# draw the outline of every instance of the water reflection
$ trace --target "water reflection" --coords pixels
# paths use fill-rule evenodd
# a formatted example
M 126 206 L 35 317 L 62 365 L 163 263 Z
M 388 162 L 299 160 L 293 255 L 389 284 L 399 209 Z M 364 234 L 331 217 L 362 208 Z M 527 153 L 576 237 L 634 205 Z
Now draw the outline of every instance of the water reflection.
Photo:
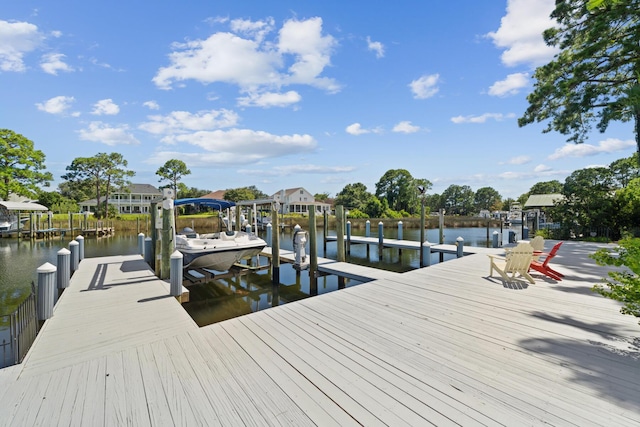
M 202 326 L 320 294 L 362 283 L 347 279 L 339 279 L 335 276 L 325 276 L 318 278 L 318 289 L 310 289 L 311 282 L 308 271 L 298 272 L 289 264 L 282 263 L 280 270 L 280 286 L 273 287 L 269 270 L 255 271 L 234 270 L 231 274 L 217 277 L 207 283 L 189 286 L 191 301 L 183 305 L 197 323 Z M 376 245 L 352 244 L 346 260 L 351 263 L 396 272 L 405 272 L 420 267 L 419 250 L 384 248 L 381 258 Z M 490 229 L 488 236 L 486 228 L 460 228 L 445 230 L 445 243 L 452 244 L 459 237 L 463 237 L 466 245 L 486 247 L 495 229 Z M 329 242 L 324 245 L 322 230 L 318 229 L 317 256 L 332 259 L 337 259 L 337 242 Z M 280 233 L 280 244 L 282 249 L 293 250 L 293 230 L 285 229 Z M 420 237 L 419 229 L 403 230 L 403 239 L 419 241 Z M 439 238 L 439 230 L 427 230 L 426 239 L 431 242 L 437 242 Z M 385 230 L 385 238 L 397 239 L 397 230 Z M 440 254 L 434 253 L 431 261 L 434 265 L 440 261 Z M 455 258 L 455 255 L 445 254 L 444 261 Z M 377 233 L 372 233 L 370 237 L 377 237 Z M 260 264 L 266 264 L 266 260 L 262 259 Z
M 319 277 L 317 289 L 311 289 L 308 272 L 296 272 L 291 265 L 283 263 L 280 269 L 280 286 L 272 287 L 269 270 L 253 271 L 236 271 L 225 277 L 216 278 L 208 283 L 190 286 L 191 302 L 185 304 L 185 308 L 200 325 L 208 324 L 335 290 L 361 283 L 353 280 L 340 281 L 334 276 Z M 8 239 L 0 239 L 0 314 L 10 313 L 29 292 L 31 281 L 37 282 L 36 268 L 47 262 L 56 264 L 58 250 L 68 247 L 69 239 L 63 240 L 58 239 L 39 241 Z M 377 246 L 354 245 L 347 256 L 347 262 L 402 273 L 420 267 L 419 250 L 384 249 L 379 259 Z M 137 234 L 117 234 L 108 238 L 85 238 L 85 257 L 137 254 Z M 445 229 L 445 243 L 454 243 L 458 236 L 463 236 L 466 245 L 487 246 L 487 238 L 497 229 L 473 228 Z M 322 229 L 317 229 L 318 256 L 333 259 L 337 257 L 337 242 L 328 242 L 324 251 Z M 293 230 L 285 229 L 279 236 L 282 249 L 293 250 Z M 406 240 L 419 240 L 419 229 L 405 229 L 402 236 Z M 430 228 L 425 235 L 429 242 L 438 242 L 439 230 Z M 397 229 L 384 230 L 385 238 L 397 238 Z M 432 263 L 439 263 L 439 254 L 433 254 Z M 445 255 L 445 261 L 455 256 Z M 354 235 L 365 234 L 357 230 Z M 371 237 L 378 237 L 372 230 Z M 260 264 L 266 264 L 264 257 Z

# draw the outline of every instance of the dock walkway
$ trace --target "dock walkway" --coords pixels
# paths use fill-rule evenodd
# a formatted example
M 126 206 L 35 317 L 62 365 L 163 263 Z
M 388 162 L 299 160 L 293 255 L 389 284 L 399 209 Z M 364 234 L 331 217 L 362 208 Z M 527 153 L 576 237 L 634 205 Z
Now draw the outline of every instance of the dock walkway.
M 532 425 L 633 426 L 640 425 L 640 328 L 635 317 L 619 315 L 619 305 L 589 290 L 607 272 L 587 257 L 598 245 L 566 241 L 553 263 L 567 277 L 560 283 L 535 274 L 536 285 L 505 283 L 487 276 L 490 264 L 483 254 L 468 256 L 199 328 L 134 256 L 82 260 L 82 275 L 75 275 L 23 363 L 0 375 L 0 425 L 21 426 L 44 425 L 288 425 L 292 426 L 405 425 Z
M 403 240 L 384 238 L 383 241 L 383 247 L 388 248 L 405 249 L 420 250 L 420 242 L 413 240 Z M 429 243 L 425 242 L 425 245 L 430 247 L 431 252 L 436 253 L 457 254 L 457 246 L 454 244 L 445 244 Z M 350 240 L 350 244 L 365 244 L 375 246 L 379 246 L 379 239 L 375 237 L 355 236 L 351 235 Z M 463 255 L 469 255 L 483 253 L 495 253 L 495 249 L 491 248 L 485 248 L 470 246 L 463 246 Z M 337 236 L 329 235 L 325 240 L 334 242 L 337 241 Z M 347 243 L 347 237 L 344 235 L 344 242 Z
M 372 267 L 362 266 L 334 260 L 326 258 L 318 257 L 318 271 L 328 275 L 334 275 L 362 282 L 367 282 L 373 280 L 385 278 L 392 278 L 400 274 L 395 272 L 378 269 Z M 281 261 L 291 263 L 295 263 L 295 253 L 291 251 L 280 249 L 279 254 Z M 270 258 L 272 257 L 272 247 L 265 247 L 260 255 Z

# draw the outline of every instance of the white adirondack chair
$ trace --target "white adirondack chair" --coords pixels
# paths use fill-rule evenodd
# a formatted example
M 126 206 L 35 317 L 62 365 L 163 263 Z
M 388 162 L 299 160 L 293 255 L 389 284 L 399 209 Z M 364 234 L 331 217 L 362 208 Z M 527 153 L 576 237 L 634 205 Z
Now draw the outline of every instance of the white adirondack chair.
M 536 236 L 530 241 L 530 245 L 533 247 L 534 251 L 533 258 L 534 261 L 538 261 L 540 257 L 540 253 L 544 252 L 544 245 L 545 241 L 543 237 L 541 236 Z
M 530 243 L 523 242 L 507 253 L 507 257 L 501 257 L 493 255 L 488 255 L 490 259 L 490 277 L 493 276 L 493 270 L 497 271 L 505 282 L 511 282 L 515 280 L 517 276 L 523 277 L 532 284 L 536 283 L 528 271 L 533 257 L 533 248 Z

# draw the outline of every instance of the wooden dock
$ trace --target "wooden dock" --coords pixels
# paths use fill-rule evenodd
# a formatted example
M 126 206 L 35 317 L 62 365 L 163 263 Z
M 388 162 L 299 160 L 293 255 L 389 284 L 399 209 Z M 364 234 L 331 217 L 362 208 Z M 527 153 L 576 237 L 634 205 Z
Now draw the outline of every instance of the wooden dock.
M 51 425 L 288 425 L 292 426 L 403 425 L 509 425 L 635 426 L 640 424 L 640 328 L 635 317 L 619 315 L 619 305 L 589 291 L 607 271 L 588 258 L 598 245 L 566 241 L 553 263 L 567 278 L 560 283 L 535 274 L 536 284 L 508 283 L 487 276 L 490 264 L 484 254 L 471 255 L 199 328 L 147 269 L 138 256 L 86 259 L 35 342 L 23 364 L 0 371 L 0 425 L 14 426 Z
M 420 249 L 420 242 L 412 240 L 402 240 L 385 238 L 384 237 L 382 247 L 387 248 L 418 250 Z M 457 246 L 454 244 L 445 244 L 427 243 L 426 241 L 424 246 L 429 246 L 432 253 L 457 254 Z M 378 237 L 353 236 L 350 237 L 350 244 L 364 244 L 372 246 L 379 246 L 379 241 Z M 470 246 L 463 246 L 463 255 L 469 255 L 483 253 L 495 253 L 495 249 Z M 325 237 L 327 241 L 337 242 L 337 236 L 330 235 Z M 347 243 L 347 237 L 344 235 L 344 242 Z
M 392 278 L 400 274 L 395 272 L 378 269 L 372 267 L 362 266 L 320 257 L 318 257 L 318 271 L 323 274 L 328 275 L 334 275 L 361 282 L 367 282 L 373 280 L 385 278 Z M 295 261 L 295 253 L 291 251 L 280 249 L 279 254 L 281 261 L 293 264 Z M 270 258 L 272 257 L 272 247 L 265 247 L 260 255 Z

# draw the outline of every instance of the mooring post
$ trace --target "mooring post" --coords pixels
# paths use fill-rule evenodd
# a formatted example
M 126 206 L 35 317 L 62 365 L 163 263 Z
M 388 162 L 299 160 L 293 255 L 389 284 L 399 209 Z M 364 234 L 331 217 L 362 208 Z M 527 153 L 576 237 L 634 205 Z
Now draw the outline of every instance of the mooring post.
M 456 239 L 457 253 L 457 257 L 460 258 L 463 256 L 464 239 L 460 236 Z
M 378 224 L 378 248 L 379 258 L 382 259 L 383 248 L 384 242 L 384 225 L 382 221 L 381 220 Z
M 327 248 L 327 241 L 329 222 L 329 215 L 328 211 L 325 210 L 323 213 L 323 255 L 326 256 Z
M 272 208 L 272 218 L 273 230 L 275 230 L 272 234 L 272 260 L 271 264 L 272 274 L 272 283 L 274 286 L 279 285 L 280 281 L 280 273 L 279 242 L 279 225 L 278 210 Z
M 49 263 L 45 263 L 37 269 L 38 282 L 37 303 L 37 308 L 38 320 L 43 321 L 52 317 L 53 313 L 53 309 L 55 302 L 55 296 L 56 290 L 55 286 L 56 272 L 56 267 Z
M 83 236 L 82 235 L 78 235 L 75 239 L 78 243 L 78 262 L 80 262 L 84 259 L 85 255 L 85 240 Z
M 402 221 L 398 221 L 397 228 L 398 226 L 398 235 L 397 240 L 403 240 L 403 223 Z M 403 255 L 402 254 L 402 250 L 403 249 L 399 248 L 399 256 Z
M 344 209 L 342 205 L 338 205 L 336 208 L 336 227 L 337 249 L 337 262 L 345 262 L 346 256 L 345 258 L 344 229 Z
M 310 252 L 310 266 L 309 270 L 310 290 L 310 295 L 317 295 L 317 272 L 318 266 L 317 241 L 316 220 L 316 216 L 315 207 L 309 211 L 309 230 Z
M 367 220 L 365 223 L 365 237 L 370 237 L 370 228 L 371 228 L 370 224 L 370 220 Z
M 272 231 L 273 227 L 271 223 L 268 223 L 266 226 L 266 241 L 268 246 L 271 247 L 273 246 L 272 241 Z
M 61 248 L 57 253 L 57 284 L 58 288 L 61 292 L 69 286 L 71 272 L 70 269 L 70 260 L 71 252 L 65 248 Z
M 352 222 L 348 221 L 346 223 L 346 242 L 347 254 L 350 254 L 351 234 L 351 223 Z
M 160 267 L 158 254 L 160 253 L 159 249 L 160 241 L 160 235 L 159 231 L 162 227 L 161 210 L 161 206 L 156 202 L 152 202 L 150 212 L 150 236 L 152 241 L 151 244 L 151 250 L 149 255 L 150 259 L 150 265 L 157 277 L 159 274 Z
M 429 258 L 428 264 L 425 263 L 424 242 L 425 244 L 425 205 L 424 198 L 422 198 L 421 208 L 420 229 L 420 255 L 419 253 L 420 261 L 420 266 L 421 268 L 426 265 L 430 265 L 430 253 L 428 254 Z M 429 253 L 430 251 L 430 245 L 429 247 Z
M 486 244 L 487 248 L 490 247 L 490 218 L 487 218 L 487 222 L 486 233 L 487 242 Z
M 162 279 L 170 279 L 170 259 L 173 252 L 173 242 L 174 226 L 173 221 L 174 217 L 173 212 L 174 208 L 173 197 L 173 189 L 163 189 L 162 214 L 161 260 L 160 277 Z
M 176 297 L 180 303 L 181 301 L 183 278 L 183 255 L 180 251 L 176 250 L 170 255 L 170 295 Z
M 492 246 L 493 248 L 497 248 L 499 247 L 498 244 L 499 233 L 498 231 L 494 231 L 492 237 Z
M 144 259 L 147 264 L 151 267 L 153 268 L 154 267 L 153 262 L 153 239 L 150 237 L 146 237 L 144 241 Z
M 439 210 L 439 244 L 444 244 L 444 220 L 445 210 L 441 207 Z M 444 253 L 440 251 L 440 263 L 444 262 Z
M 421 257 L 420 261 L 422 267 L 430 266 L 431 264 L 431 245 L 432 244 L 427 241 L 425 241 L 421 243 Z
M 69 242 L 70 258 L 70 271 L 72 275 L 78 268 L 79 264 L 79 245 L 78 241 L 74 240 L 73 240 Z
M 145 253 L 145 237 L 144 233 L 139 233 L 137 236 L 138 250 L 138 254 L 142 255 L 144 259 Z

